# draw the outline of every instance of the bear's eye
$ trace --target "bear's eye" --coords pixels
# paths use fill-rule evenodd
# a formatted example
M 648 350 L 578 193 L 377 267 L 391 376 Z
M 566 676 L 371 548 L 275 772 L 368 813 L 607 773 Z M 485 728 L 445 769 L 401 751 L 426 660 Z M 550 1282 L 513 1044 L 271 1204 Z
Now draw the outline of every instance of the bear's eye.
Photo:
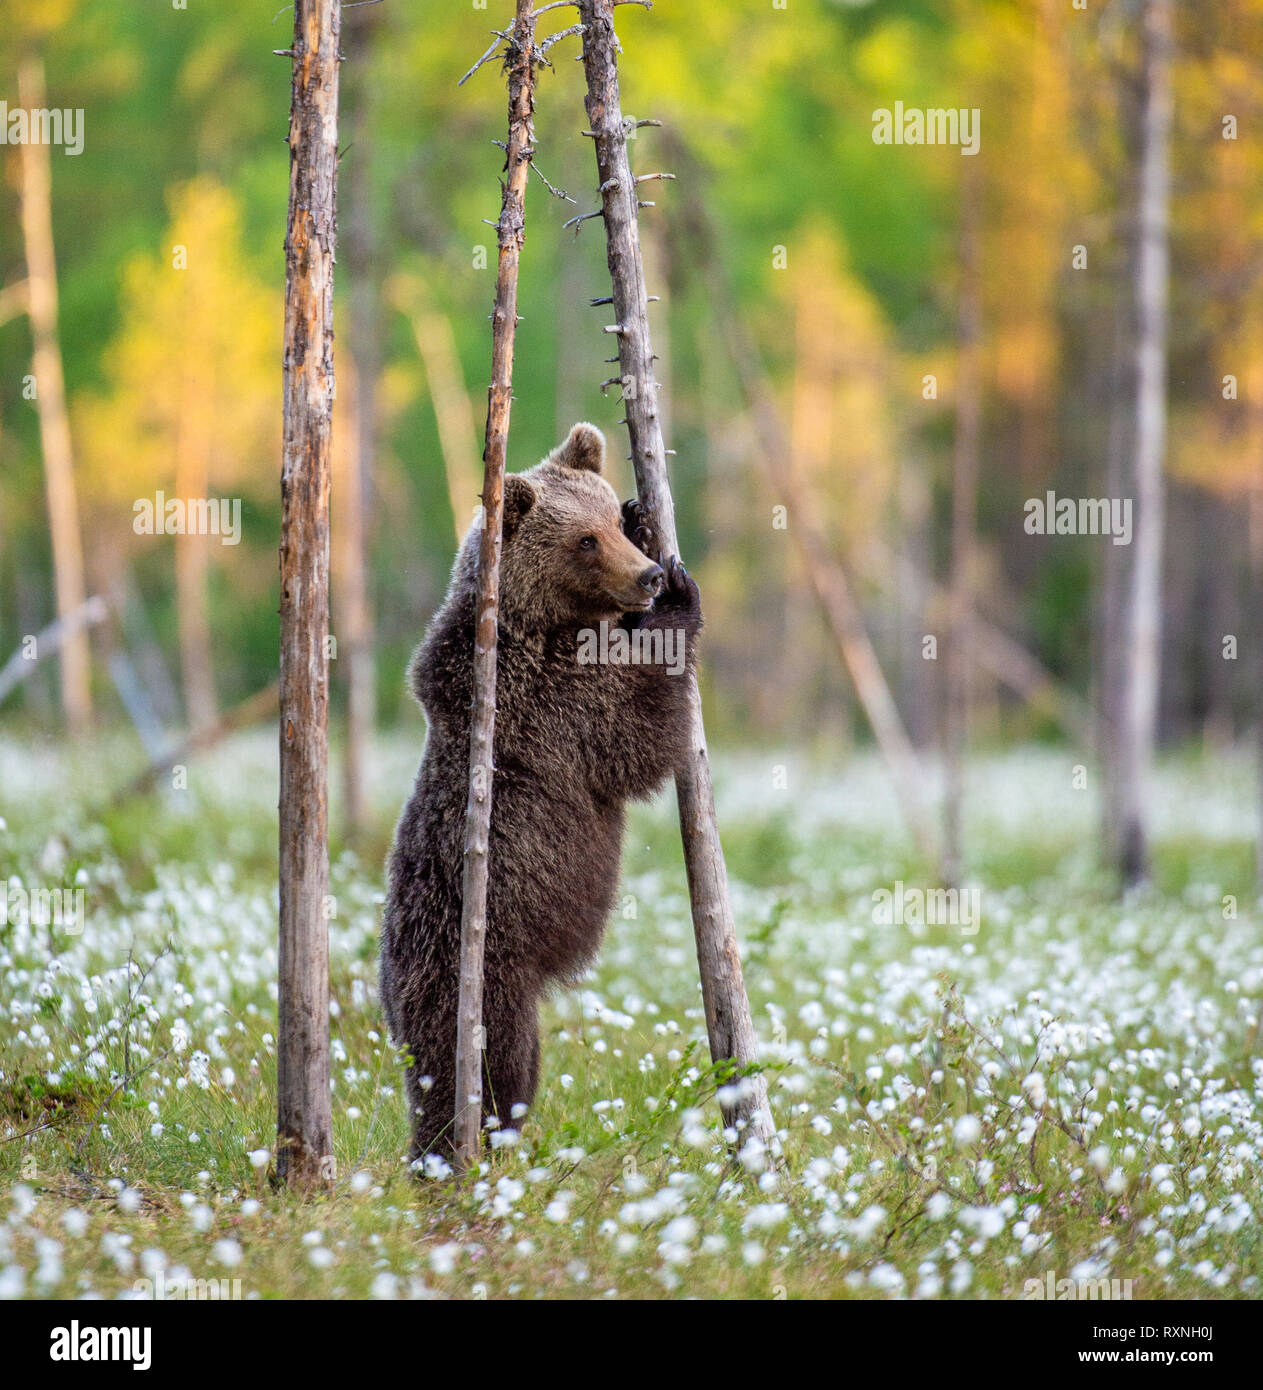
M 582 538 L 579 542 L 579 549 L 583 551 L 593 551 L 597 548 L 598 542 L 595 536 L 589 535 Z

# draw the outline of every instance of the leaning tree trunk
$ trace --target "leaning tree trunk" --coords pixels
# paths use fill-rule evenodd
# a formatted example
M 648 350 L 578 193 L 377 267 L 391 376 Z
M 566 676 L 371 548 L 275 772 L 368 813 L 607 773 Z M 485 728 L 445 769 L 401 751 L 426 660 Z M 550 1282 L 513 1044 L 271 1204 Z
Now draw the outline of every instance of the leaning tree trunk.
M 479 1152 L 483 1082 L 483 975 L 491 825 L 498 633 L 497 624 L 504 478 L 511 407 L 519 261 L 524 240 L 525 196 L 533 147 L 534 26 L 531 0 L 517 0 L 515 20 L 509 33 L 506 58 L 509 98 L 508 136 L 501 213 L 497 226 L 498 266 L 493 322 L 493 353 L 484 449 L 483 515 L 479 549 L 478 598 L 473 671 L 474 685 L 462 891 L 461 943 L 455 1084 L 455 1148 L 459 1163 L 465 1170 L 476 1164 Z
M 457 548 L 474 513 L 478 491 L 472 462 L 476 446 L 477 430 L 450 319 L 442 312 L 429 306 L 423 287 L 418 285 L 414 296 L 405 282 L 396 281 L 396 302 L 410 320 L 422 362 L 436 421 Z
M 1170 62 L 1172 19 L 1170 0 L 1148 0 L 1144 18 L 1144 71 L 1137 237 L 1133 280 L 1136 312 L 1134 477 L 1136 510 L 1125 648 L 1127 655 L 1118 756 L 1120 838 L 1117 867 L 1125 886 L 1147 879 L 1149 871 L 1148 802 L 1157 720 L 1160 663 L 1162 547 L 1165 503 L 1163 472 L 1166 425 L 1166 348 L 1169 258 L 1169 144 L 1172 113 Z
M 627 131 L 621 111 L 612 0 L 580 0 L 590 136 L 594 138 L 616 320 L 610 331 L 616 336 L 633 462 L 640 500 L 648 511 L 666 554 L 679 554 L 673 503 L 668 481 L 638 229 L 638 185 L 654 176 L 632 177 L 627 150 Z M 756 1066 L 757 1042 L 744 984 L 716 815 L 697 681 L 692 678 L 692 757 L 676 774 L 676 788 L 711 1055 L 714 1062 L 731 1061 L 742 1069 Z M 755 1071 L 723 1107 L 726 1124 L 740 1127 L 768 1148 L 776 1136 L 763 1076 Z
M 52 224 L 50 146 L 33 140 L 20 145 L 21 225 L 27 269 L 27 304 L 34 346 L 33 371 L 45 474 L 57 614 L 65 624 L 85 605 L 84 562 L 62 360 L 58 336 L 58 294 Z M 63 711 L 73 734 L 85 733 L 92 720 L 88 630 L 81 624 L 69 627 L 61 652 L 61 684 Z M 18 68 L 19 102 L 27 109 L 43 108 L 45 101 L 43 65 L 37 58 L 27 57 Z
M 334 391 L 332 294 L 336 228 L 337 123 L 340 0 L 295 0 L 284 348 L 281 574 L 278 1117 L 277 1178 L 307 1186 L 332 1180 L 328 983 L 328 845 L 327 841 L 329 522 L 331 426 Z
M 943 875 L 949 885 L 958 885 L 962 869 L 962 827 L 965 763 L 969 733 L 972 672 L 972 597 L 981 423 L 981 384 L 979 378 L 979 346 L 982 292 L 980 255 L 981 177 L 978 161 L 969 160 L 964 167 L 961 194 L 959 328 L 952 500 L 952 565 L 950 630 L 946 653 L 945 785 L 944 790 Z

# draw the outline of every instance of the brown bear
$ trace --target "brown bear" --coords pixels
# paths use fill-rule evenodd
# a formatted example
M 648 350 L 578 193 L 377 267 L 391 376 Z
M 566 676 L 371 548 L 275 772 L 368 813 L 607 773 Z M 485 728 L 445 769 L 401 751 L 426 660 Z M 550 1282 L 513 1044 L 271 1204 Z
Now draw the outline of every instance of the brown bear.
M 577 423 L 564 443 L 535 467 L 505 479 L 484 996 L 484 1114 L 515 1130 L 536 1092 L 539 1063 L 537 1004 L 549 986 L 578 978 L 598 949 L 618 883 L 626 801 L 652 796 L 688 755 L 690 731 L 690 678 L 702 618 L 697 587 L 676 557 L 662 557 L 637 501 L 623 504 L 602 474 L 605 439 L 593 425 Z M 480 513 L 458 552 L 446 598 L 412 659 L 410 683 L 427 716 L 428 733 L 415 787 L 396 827 L 381 936 L 380 993 L 393 1040 L 411 1054 L 405 1085 L 414 1120 L 413 1157 L 451 1153 L 464 837 L 467 794 Z

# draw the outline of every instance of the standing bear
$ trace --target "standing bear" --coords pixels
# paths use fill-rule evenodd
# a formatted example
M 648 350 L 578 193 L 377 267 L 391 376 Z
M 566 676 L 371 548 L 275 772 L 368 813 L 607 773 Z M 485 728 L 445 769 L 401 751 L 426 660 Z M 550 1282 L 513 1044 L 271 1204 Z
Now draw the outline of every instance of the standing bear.
M 661 557 L 638 502 L 623 505 L 603 475 L 604 437 L 594 426 L 577 423 L 563 443 L 535 468 L 505 478 L 484 997 L 484 1113 L 515 1129 L 536 1093 L 539 1066 L 538 1003 L 550 985 L 576 980 L 596 954 L 618 883 L 626 802 L 654 794 L 689 755 L 691 672 L 702 621 L 698 589 L 676 557 Z M 468 786 L 480 513 L 459 550 L 446 598 L 413 658 L 409 681 L 427 716 L 428 734 L 415 787 L 395 830 L 380 950 L 381 997 L 392 1038 L 412 1056 L 405 1083 L 414 1125 L 412 1157 L 450 1153 L 453 1118 L 464 834 Z

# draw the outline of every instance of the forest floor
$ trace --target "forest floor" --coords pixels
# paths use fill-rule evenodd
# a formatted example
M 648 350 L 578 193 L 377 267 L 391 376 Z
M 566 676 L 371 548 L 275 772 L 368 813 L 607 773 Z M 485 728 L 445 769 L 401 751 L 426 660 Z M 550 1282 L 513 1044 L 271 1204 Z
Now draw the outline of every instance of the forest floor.
M 241 738 L 189 766 L 188 787 L 103 809 L 102 767 L 134 768 L 136 749 L 121 741 L 80 755 L 41 744 L 0 741 L 0 879 L 7 879 L 0 947 L 0 1288 L 3 1296 L 478 1297 L 1022 1297 L 1030 1281 L 1111 1279 L 1135 1297 L 1260 1296 L 1263 1151 L 1263 934 L 1253 880 L 1254 775 L 1247 758 L 1177 758 L 1159 771 L 1156 888 L 1120 902 L 1099 870 L 1096 795 L 1075 788 L 1071 753 L 1045 748 L 980 759 L 970 773 L 969 864 L 978 917 L 948 926 L 924 922 L 924 872 L 905 849 L 880 769 L 867 755 L 848 761 L 748 753 L 716 757 L 718 800 L 749 987 L 785 1158 L 779 1173 L 748 1147 L 730 1162 L 709 1062 L 673 806 L 667 800 L 632 815 L 623 892 L 596 969 L 544 1009 L 541 1095 L 517 1142 L 495 1146 L 476 1185 L 410 1175 L 400 1065 L 386 1038 L 376 996 L 376 930 L 391 823 L 411 784 L 420 737 L 385 739 L 374 762 L 375 830 L 359 855 L 335 846 L 332 930 L 335 1190 L 308 1203 L 269 1188 L 275 1076 L 275 739 L 271 731 Z M 29 889 L 82 888 L 81 919 L 34 925 L 24 910 Z

